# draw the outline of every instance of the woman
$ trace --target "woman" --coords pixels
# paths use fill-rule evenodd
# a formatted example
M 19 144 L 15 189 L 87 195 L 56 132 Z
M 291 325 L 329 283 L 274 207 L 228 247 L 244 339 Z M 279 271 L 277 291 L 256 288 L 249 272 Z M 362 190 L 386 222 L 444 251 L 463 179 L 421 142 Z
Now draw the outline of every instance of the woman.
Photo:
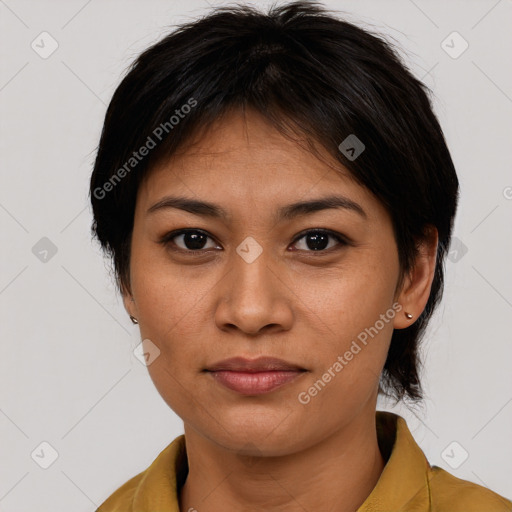
M 406 69 L 387 42 L 351 24 L 337 19 L 315 3 L 297 2 L 261 13 L 249 7 L 221 8 L 201 20 L 185 25 L 142 53 L 118 88 L 108 108 L 90 187 L 94 216 L 93 232 L 113 260 L 124 305 L 133 322 L 139 324 L 147 368 L 160 395 L 184 422 L 184 433 L 167 446 L 147 469 L 124 484 L 99 507 L 100 512 L 150 512 L 239 510 L 434 511 L 509 511 L 512 501 L 429 464 L 400 415 L 376 410 L 377 394 L 418 401 L 423 397 L 418 372 L 418 345 L 443 291 L 443 264 L 450 241 L 458 195 L 458 181 L 452 160 L 423 84 Z

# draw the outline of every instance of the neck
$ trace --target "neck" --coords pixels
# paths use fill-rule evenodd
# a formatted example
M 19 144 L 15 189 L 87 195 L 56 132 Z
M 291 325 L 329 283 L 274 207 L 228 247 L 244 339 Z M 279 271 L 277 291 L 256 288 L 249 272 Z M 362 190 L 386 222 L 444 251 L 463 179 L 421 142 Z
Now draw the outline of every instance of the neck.
M 363 503 L 375 486 L 386 464 L 379 449 L 375 421 L 375 407 L 354 418 L 351 422 L 315 444 L 297 452 L 275 457 L 244 457 L 224 449 L 185 424 L 185 435 L 189 472 L 186 480 L 179 494 L 180 511 L 218 512 L 228 510 L 291 512 L 309 510 L 335 510 L 339 512 L 354 512 Z

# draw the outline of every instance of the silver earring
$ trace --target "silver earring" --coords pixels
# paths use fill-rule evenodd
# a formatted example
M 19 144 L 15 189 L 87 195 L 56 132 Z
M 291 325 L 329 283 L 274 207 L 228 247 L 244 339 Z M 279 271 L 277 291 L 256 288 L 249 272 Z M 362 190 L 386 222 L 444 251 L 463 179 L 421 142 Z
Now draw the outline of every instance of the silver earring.
M 413 315 L 409 313 L 405 312 L 405 314 L 406 318 L 410 320 L 411 319 L 413 318 Z
M 138 324 L 138 322 L 136 318 L 131 315 L 130 316 L 130 320 L 131 320 L 133 324 Z

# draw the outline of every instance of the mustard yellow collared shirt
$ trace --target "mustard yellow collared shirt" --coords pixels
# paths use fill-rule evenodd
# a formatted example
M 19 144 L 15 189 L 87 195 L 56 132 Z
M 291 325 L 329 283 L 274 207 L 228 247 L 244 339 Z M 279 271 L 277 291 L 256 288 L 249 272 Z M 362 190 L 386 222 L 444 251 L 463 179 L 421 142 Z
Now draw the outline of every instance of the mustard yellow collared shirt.
M 439 467 L 430 465 L 424 454 L 410 433 L 404 418 L 393 413 L 382 411 L 376 411 L 376 421 L 379 446 L 386 464 L 376 486 L 356 512 L 512 512 L 512 501 L 484 487 L 456 477 Z M 99 508 L 96 512 L 180 512 L 178 502 L 178 490 L 185 481 L 188 471 L 184 434 L 174 440 L 163 450 L 146 470 L 133 477 L 113 493 Z

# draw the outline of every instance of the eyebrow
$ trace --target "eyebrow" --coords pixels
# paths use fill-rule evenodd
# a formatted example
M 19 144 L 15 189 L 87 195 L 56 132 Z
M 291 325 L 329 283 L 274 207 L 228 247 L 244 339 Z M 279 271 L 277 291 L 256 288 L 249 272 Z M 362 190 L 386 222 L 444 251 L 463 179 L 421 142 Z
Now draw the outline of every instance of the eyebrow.
M 365 219 L 368 219 L 366 212 L 359 204 L 344 196 L 334 195 L 325 197 L 293 203 L 279 208 L 277 211 L 277 219 L 282 220 L 290 220 L 297 217 L 328 209 L 342 209 L 352 211 L 358 214 Z M 170 208 L 179 209 L 200 216 L 228 220 L 230 216 L 227 211 L 218 205 L 210 202 L 197 200 L 180 196 L 166 196 L 147 209 L 147 214 L 149 214 Z

